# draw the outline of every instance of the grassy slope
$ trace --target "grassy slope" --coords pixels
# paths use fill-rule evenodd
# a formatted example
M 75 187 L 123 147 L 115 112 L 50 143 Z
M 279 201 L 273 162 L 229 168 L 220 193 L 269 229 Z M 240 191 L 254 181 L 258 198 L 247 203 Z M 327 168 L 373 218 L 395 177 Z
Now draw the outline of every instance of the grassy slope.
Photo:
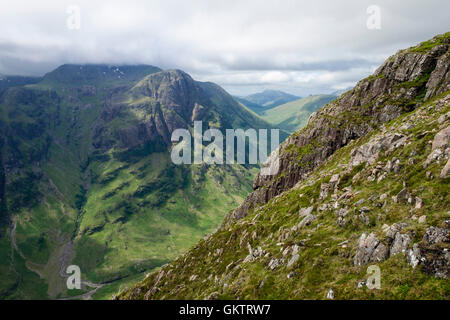
M 425 169 L 421 166 L 431 149 L 430 142 L 439 129 L 448 125 L 448 121 L 439 127 L 436 119 L 450 111 L 449 104 L 439 110 L 434 108 L 435 104 L 432 102 L 387 124 L 385 132 L 399 132 L 408 136 L 409 144 L 380 155 L 378 161 L 384 163 L 395 156 L 401 160 L 402 168 L 398 174 L 390 173 L 380 182 L 368 182 L 367 178 L 377 164 L 357 167 L 349 173 L 345 173 L 352 149 L 367 142 L 381 131 L 377 130 L 337 151 L 329 160 L 313 172 L 311 176 L 296 187 L 273 199 L 267 204 L 257 208 L 243 219 L 199 242 L 196 247 L 163 269 L 165 285 L 157 285 L 158 289 L 151 299 L 203 299 L 210 296 L 225 299 L 324 299 L 329 289 L 333 289 L 337 299 L 450 299 L 450 281 L 438 279 L 408 265 L 403 254 L 399 254 L 379 263 L 382 278 L 380 290 L 369 290 L 365 287 L 357 289 L 358 282 L 366 279 L 366 266 L 353 266 L 353 257 L 360 235 L 364 232 L 374 232 L 384 241 L 382 226 L 405 220 L 408 224 L 407 230 L 416 233 L 413 242 L 420 241 L 427 227 L 440 224 L 449 217 L 448 208 L 450 197 L 448 190 L 449 178 L 425 179 L 426 171 L 430 171 L 434 177 L 439 177 L 443 163 L 435 163 Z M 320 212 L 316 209 L 322 205 L 335 203 L 330 197 L 319 199 L 320 185 L 338 172 L 342 179 L 337 197 L 343 194 L 343 188 L 351 186 L 353 195 L 344 204 L 350 208 L 349 221 L 343 228 L 336 223 L 337 216 L 331 208 Z M 295 244 L 300 245 L 299 258 L 290 268 L 284 265 L 272 271 L 267 266 L 272 259 L 284 257 L 282 251 Z M 158 274 L 154 273 L 136 286 L 119 294 L 121 298 L 141 298 L 151 289 Z M 421 196 L 425 205 L 420 209 L 411 209 L 415 206 L 406 203 L 396 203 L 390 198 L 403 188 L 403 180 L 413 196 Z M 318 219 L 309 225 L 294 232 L 290 229 L 300 222 L 299 209 L 314 205 L 314 213 Z M 260 246 L 266 254 L 252 262 L 242 263 L 243 259 L 249 254 L 247 243 L 254 249 Z M 369 225 L 364 224 L 358 216 L 361 205 L 369 207 Z M 412 214 L 427 217 L 426 222 L 422 224 L 411 218 Z M 379 198 L 385 192 L 388 196 L 385 205 Z M 412 122 L 413 126 L 409 128 L 401 126 L 406 122 Z M 416 155 L 413 162 L 408 161 L 413 150 Z M 357 174 L 361 175 L 352 184 L 352 179 Z M 366 201 L 362 204 L 354 205 L 362 199 Z M 192 275 L 198 276 L 194 281 Z
M 262 118 L 273 125 L 291 133 L 296 131 L 305 126 L 311 114 L 336 98 L 334 95 L 315 95 L 289 102 L 267 110 L 261 113 Z
M 93 281 L 103 281 L 127 275 L 136 271 L 141 271 L 162 265 L 178 255 L 200 238 L 209 233 L 221 222 L 228 210 L 240 202 L 251 188 L 250 183 L 252 176 L 241 167 L 226 167 L 216 168 L 200 167 L 184 170 L 168 165 L 175 178 L 160 176 L 170 162 L 167 154 L 153 154 L 120 170 L 116 177 L 105 183 L 93 184 L 87 195 L 82 222 L 80 226 L 76 244 L 77 253 L 74 262 L 83 267 Z M 143 186 L 156 182 L 160 183 L 163 179 L 167 191 L 152 190 L 142 196 L 132 196 Z M 102 165 L 113 168 L 122 166 L 114 160 Z M 160 203 L 160 199 L 164 196 L 161 192 L 168 192 L 166 201 Z M 108 169 L 99 179 L 107 175 L 115 169 Z M 215 204 L 219 205 L 218 209 L 214 208 Z M 186 180 L 180 179 L 182 174 Z M 173 189 L 168 187 L 173 184 Z

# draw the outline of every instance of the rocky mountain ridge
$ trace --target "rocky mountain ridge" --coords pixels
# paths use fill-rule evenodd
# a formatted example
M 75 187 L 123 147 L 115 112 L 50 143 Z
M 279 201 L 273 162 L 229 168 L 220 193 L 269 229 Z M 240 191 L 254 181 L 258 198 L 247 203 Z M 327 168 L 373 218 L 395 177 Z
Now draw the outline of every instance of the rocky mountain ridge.
M 292 187 L 297 183 L 307 177 L 309 172 L 313 170 L 337 150 L 351 141 L 365 135 L 381 124 L 396 118 L 400 115 L 413 109 L 423 101 L 449 90 L 450 69 L 449 64 L 450 54 L 448 50 L 450 45 L 448 36 L 439 36 L 432 41 L 439 42 L 429 50 L 421 53 L 421 44 L 408 50 L 401 51 L 387 60 L 384 64 L 377 69 L 373 75 L 361 81 L 352 89 L 311 116 L 305 129 L 293 135 L 280 146 L 280 170 L 277 176 L 257 176 L 253 184 L 254 191 L 247 198 L 242 205 L 233 212 L 230 219 L 241 219 L 250 208 L 267 202 L 275 196 Z
M 359 82 L 354 88 L 320 110 L 312 116 L 306 128 L 292 135 L 280 148 L 281 169 L 277 177 L 256 176 L 253 185 L 253 191 L 238 209 L 231 211 L 218 230 L 197 243 L 192 249 L 156 272 L 148 274 L 142 282 L 118 293 L 117 299 L 422 299 L 449 299 L 450 243 L 449 187 L 450 153 L 450 57 L 449 52 L 450 32 L 393 55 L 371 76 Z M 374 290 L 368 287 L 370 265 L 381 269 L 381 287 Z

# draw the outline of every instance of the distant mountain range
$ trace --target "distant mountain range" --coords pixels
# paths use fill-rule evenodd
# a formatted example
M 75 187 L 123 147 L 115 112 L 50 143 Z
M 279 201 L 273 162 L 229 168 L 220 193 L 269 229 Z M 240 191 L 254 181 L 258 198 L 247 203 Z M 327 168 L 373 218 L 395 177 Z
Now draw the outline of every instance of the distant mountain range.
M 348 87 L 343 89 L 337 90 L 331 93 L 331 95 L 339 96 L 344 93 L 352 89 L 352 87 Z
M 262 92 L 251 95 L 244 98 L 235 97 L 235 99 L 257 114 L 263 119 L 278 128 L 290 133 L 294 132 L 306 125 L 309 116 L 323 106 L 335 99 L 338 96 L 333 94 L 327 95 L 317 95 L 301 98 L 295 96 L 281 91 L 267 90 Z
M 327 95 L 316 95 L 298 99 L 275 107 L 264 111 L 260 114 L 261 118 L 272 124 L 276 127 L 284 130 L 290 133 L 292 133 L 304 127 L 312 113 L 315 112 L 328 103 L 337 98 L 335 95 Z
M 236 97 L 238 101 L 244 104 L 252 110 L 258 114 L 264 111 L 275 107 L 288 102 L 299 99 L 300 97 L 280 91 L 274 90 L 266 90 L 259 93 L 252 94 L 244 97 Z

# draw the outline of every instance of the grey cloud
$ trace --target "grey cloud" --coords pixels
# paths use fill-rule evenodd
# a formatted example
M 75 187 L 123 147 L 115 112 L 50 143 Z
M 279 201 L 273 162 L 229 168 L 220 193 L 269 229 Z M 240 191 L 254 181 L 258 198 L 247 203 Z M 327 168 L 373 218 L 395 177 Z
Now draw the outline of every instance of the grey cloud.
M 352 83 L 369 74 L 386 58 L 398 50 L 428 39 L 437 34 L 449 31 L 450 2 L 446 0 L 413 0 L 406 2 L 399 0 L 358 0 L 336 1 L 330 0 L 314 1 L 289 0 L 281 1 L 238 0 L 146 1 L 130 0 L 126 2 L 115 0 L 106 1 L 70 0 L 33 2 L 16 0 L 3 6 L 0 12 L 0 74 L 41 75 L 64 63 L 106 63 L 119 64 L 146 63 L 165 68 L 180 68 L 194 75 L 197 79 L 214 81 L 234 93 L 249 93 L 265 88 L 280 89 L 303 95 L 310 93 L 327 92 Z M 366 8 L 374 3 L 381 8 L 382 29 L 374 31 L 366 29 Z M 79 5 L 81 12 L 81 30 L 69 31 L 66 26 L 67 7 L 74 4 Z
M 347 70 L 352 68 L 369 67 L 375 63 L 379 63 L 381 61 L 370 61 L 365 59 L 339 60 L 332 60 L 313 62 L 304 62 L 286 61 L 286 63 L 281 63 L 268 59 L 256 61 L 248 59 L 246 56 L 236 61 L 231 62 L 223 61 L 217 61 L 224 69 L 235 71 L 248 71 L 253 70 L 266 71 L 271 70 L 294 71 L 304 71 L 321 70 L 338 71 Z

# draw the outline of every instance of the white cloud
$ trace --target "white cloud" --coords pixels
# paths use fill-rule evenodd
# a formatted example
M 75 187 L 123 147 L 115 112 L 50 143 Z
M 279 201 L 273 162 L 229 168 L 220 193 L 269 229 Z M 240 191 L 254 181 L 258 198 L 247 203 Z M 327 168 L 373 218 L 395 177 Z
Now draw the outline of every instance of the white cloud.
M 269 0 L 263 2 L 256 0 L 195 0 L 111 1 L 73 0 L 32 2 L 21 0 L 7 3 L 3 0 L 0 14 L 0 73 L 42 74 L 63 63 L 149 63 L 165 68 L 179 68 L 191 73 L 196 79 L 215 81 L 233 93 L 242 94 L 267 88 L 284 89 L 300 95 L 330 91 L 356 81 L 372 72 L 384 59 L 395 51 L 449 30 L 450 24 L 448 18 L 450 2 L 446 0 L 411 0 L 406 4 L 399 0 L 379 0 L 377 4 L 381 9 L 381 30 L 367 30 L 366 25 L 366 8 L 373 3 L 365 0 L 331 1 Z M 81 30 L 68 30 L 66 26 L 68 5 L 79 5 L 81 12 Z

